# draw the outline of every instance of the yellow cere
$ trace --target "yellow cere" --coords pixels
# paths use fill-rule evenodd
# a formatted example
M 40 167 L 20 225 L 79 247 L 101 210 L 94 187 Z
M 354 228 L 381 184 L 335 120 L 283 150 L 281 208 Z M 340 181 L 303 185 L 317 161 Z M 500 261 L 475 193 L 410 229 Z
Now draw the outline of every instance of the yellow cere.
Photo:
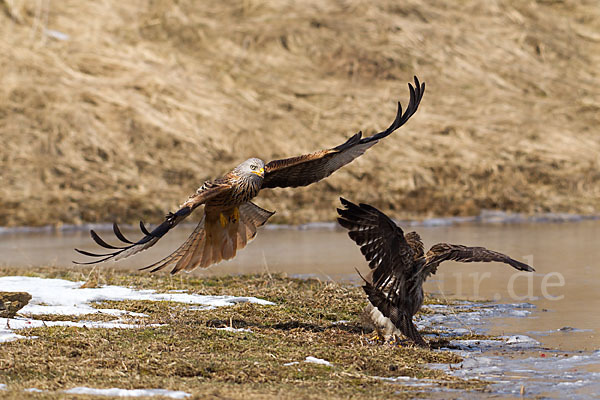
M 255 171 L 253 171 L 251 172 L 260 176 L 264 176 L 264 168 L 259 169 L 261 170 Z

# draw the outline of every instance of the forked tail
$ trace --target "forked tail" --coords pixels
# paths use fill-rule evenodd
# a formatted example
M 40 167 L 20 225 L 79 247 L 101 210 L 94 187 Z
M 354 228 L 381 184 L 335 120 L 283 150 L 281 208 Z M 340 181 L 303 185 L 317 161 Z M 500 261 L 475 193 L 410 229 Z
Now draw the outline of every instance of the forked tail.
M 196 268 L 207 268 L 221 261 L 233 258 L 238 250 L 244 248 L 248 242 L 254 238 L 258 227 L 263 225 L 274 213 L 263 209 L 251 202 L 246 202 L 238 207 L 217 211 L 205 209 L 205 214 L 195 229 L 185 242 L 176 250 L 168 256 L 158 262 L 140 269 L 149 269 L 153 272 L 172 266 L 171 275 L 183 270 L 191 271 Z

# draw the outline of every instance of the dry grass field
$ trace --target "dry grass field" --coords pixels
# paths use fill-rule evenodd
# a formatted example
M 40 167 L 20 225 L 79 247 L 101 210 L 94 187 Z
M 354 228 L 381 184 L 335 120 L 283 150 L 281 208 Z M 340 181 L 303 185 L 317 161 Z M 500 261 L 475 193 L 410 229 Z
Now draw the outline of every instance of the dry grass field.
M 399 218 L 477 214 L 483 209 L 534 212 L 597 213 L 600 209 L 600 3 L 596 0 L 470 0 L 450 3 L 442 0 L 311 1 L 257 0 L 231 1 L 100 1 L 0 0 L 0 226 L 59 224 L 117 220 L 131 223 L 141 218 L 155 222 L 180 203 L 205 180 L 215 178 L 252 155 L 268 160 L 336 146 L 360 129 L 369 134 L 387 127 L 394 117 L 396 100 L 408 104 L 407 84 L 415 74 L 428 85 L 420 110 L 407 125 L 328 179 L 305 189 L 264 191 L 256 203 L 278 212 L 272 221 L 294 223 L 333 219 L 339 194 L 356 201 L 368 201 Z

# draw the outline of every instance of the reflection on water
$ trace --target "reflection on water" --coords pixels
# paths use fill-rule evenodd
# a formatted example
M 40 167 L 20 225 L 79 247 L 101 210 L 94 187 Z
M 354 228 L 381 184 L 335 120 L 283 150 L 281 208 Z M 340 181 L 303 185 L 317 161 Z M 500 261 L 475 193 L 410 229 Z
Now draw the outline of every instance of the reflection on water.
M 597 293 L 600 287 L 600 271 L 597 264 L 596 242 L 600 236 L 600 221 L 584 221 L 580 222 L 528 224 L 473 224 L 414 228 L 422 235 L 426 248 L 441 241 L 470 245 L 479 245 L 504 252 L 537 268 L 535 275 L 515 274 L 514 269 L 502 264 L 464 264 L 449 262 L 442 264 L 437 273 L 426 285 L 426 290 L 439 296 L 477 300 L 492 299 L 502 303 L 529 302 L 537 307 L 527 318 L 496 318 L 490 328 L 492 334 L 529 334 L 546 346 L 568 350 L 595 350 L 600 348 L 600 312 L 600 297 Z M 199 276 L 260 272 L 283 272 L 293 275 L 310 276 L 341 281 L 359 281 L 354 268 L 365 271 L 367 266 L 357 246 L 348 238 L 345 231 L 330 229 L 310 229 L 306 230 L 267 228 L 260 231 L 256 239 L 233 260 L 225 262 L 207 270 L 197 270 L 192 273 Z M 0 234 L 0 264 L 25 267 L 48 265 L 72 267 L 71 261 L 86 259 L 73 251 L 74 246 L 89 251 L 99 251 L 86 232 L 30 233 Z M 181 227 L 170 233 L 153 248 L 130 259 L 106 264 L 100 267 L 135 269 L 159 260 L 181 244 L 194 227 L 189 225 Z M 133 239 L 137 236 L 132 232 L 124 232 Z M 110 233 L 101 236 L 110 237 Z

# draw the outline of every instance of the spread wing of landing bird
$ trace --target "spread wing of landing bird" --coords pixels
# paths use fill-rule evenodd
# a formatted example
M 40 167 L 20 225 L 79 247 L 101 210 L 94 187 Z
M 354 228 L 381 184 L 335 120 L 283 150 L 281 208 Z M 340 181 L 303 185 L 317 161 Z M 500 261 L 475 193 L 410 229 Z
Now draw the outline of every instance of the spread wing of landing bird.
M 366 310 L 379 332 L 400 330 L 400 332 L 420 346 L 427 346 L 411 319 L 422 306 L 424 298 L 422 285 L 429 276 L 435 274 L 440 263 L 449 260 L 464 262 L 500 262 L 505 263 L 520 271 L 534 272 L 533 268 L 504 254 L 481 247 L 472 247 L 443 243 L 435 244 L 426 254 L 419 235 L 415 232 L 404 233 L 389 217 L 372 206 L 365 204 L 357 205 L 340 197 L 344 209 L 338 209 L 340 225 L 349 230 L 349 237 L 359 246 L 362 253 L 369 264 L 370 272 L 364 280 L 363 288 L 368 297 L 370 304 Z
M 200 222 L 185 242 L 171 254 L 159 261 L 141 269 L 149 269 L 153 272 L 172 266 L 171 274 L 183 270 L 189 271 L 198 267 L 206 268 L 221 261 L 233 258 L 255 235 L 258 227 L 264 224 L 274 213 L 263 209 L 250 201 L 264 188 L 305 186 L 323 179 L 361 155 L 368 149 L 406 123 L 417 110 L 426 86 L 415 77 L 414 86 L 409 83 L 410 98 L 408 106 L 404 113 L 399 102 L 396 118 L 386 130 L 365 138 L 360 131 L 339 146 L 291 158 L 271 161 L 267 163 L 257 158 L 248 159 L 221 178 L 206 182 L 180 206 L 176 212 L 167 214 L 163 222 L 151 231 L 140 221 L 140 228 L 144 236 L 136 241 L 127 240 L 115 222 L 113 226 L 114 235 L 124 244 L 117 246 L 109 244 L 92 230 L 91 237 L 100 246 L 111 251 L 99 254 L 77 249 L 80 254 L 96 259 L 89 262 L 74 262 L 78 264 L 94 264 L 109 260 L 120 260 L 152 247 L 169 231 L 193 212 L 199 205 L 204 205 L 204 214 Z

